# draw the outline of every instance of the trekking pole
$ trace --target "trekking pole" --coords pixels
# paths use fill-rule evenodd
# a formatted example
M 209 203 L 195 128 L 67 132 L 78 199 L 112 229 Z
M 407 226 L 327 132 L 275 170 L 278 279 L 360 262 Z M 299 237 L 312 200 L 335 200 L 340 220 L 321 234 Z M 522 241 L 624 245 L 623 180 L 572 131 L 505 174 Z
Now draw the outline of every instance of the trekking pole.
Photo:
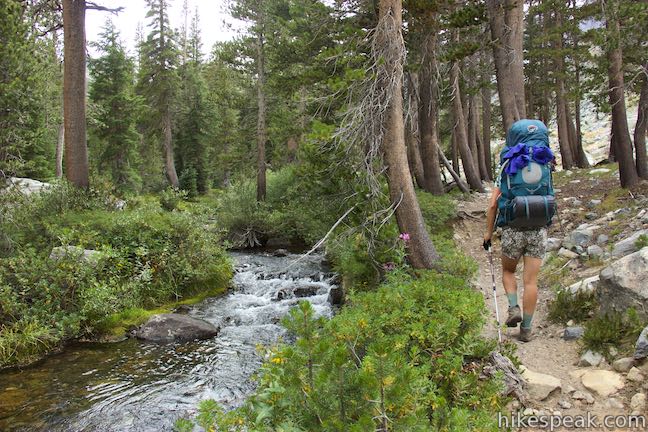
M 492 246 L 488 246 L 488 250 L 490 269 L 492 278 L 493 292 L 495 307 L 495 311 L 497 324 L 498 338 L 498 343 L 501 344 L 502 342 L 501 327 L 499 315 L 499 311 L 497 299 L 496 288 L 496 281 L 495 277 L 493 261 L 492 252 Z

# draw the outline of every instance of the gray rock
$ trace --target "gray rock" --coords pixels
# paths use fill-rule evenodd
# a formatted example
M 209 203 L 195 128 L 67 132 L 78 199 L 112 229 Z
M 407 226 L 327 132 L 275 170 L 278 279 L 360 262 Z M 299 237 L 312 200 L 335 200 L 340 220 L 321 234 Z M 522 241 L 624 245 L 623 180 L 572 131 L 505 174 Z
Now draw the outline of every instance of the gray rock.
M 644 229 L 636 232 L 629 237 L 618 242 L 614 246 L 611 254 L 615 257 L 622 257 L 637 251 L 638 249 L 636 243 L 640 236 L 648 236 L 648 230 Z
M 589 171 L 589 174 L 603 174 L 610 173 L 611 171 L 610 169 L 606 168 L 596 168 Z
M 593 404 L 595 401 L 594 397 L 588 392 L 584 391 L 576 391 L 572 394 L 572 398 L 575 400 L 583 401 L 588 404 Z
M 563 333 L 563 339 L 566 340 L 575 340 L 581 338 L 584 333 L 584 328 L 580 326 L 575 326 L 571 327 L 566 327 Z
M 585 292 L 590 293 L 594 292 L 597 288 L 599 281 L 599 274 L 591 277 L 587 278 L 575 283 L 568 287 L 569 293 L 576 294 L 580 292 Z
M 622 376 L 616 372 L 605 370 L 591 370 L 584 373 L 581 378 L 581 381 L 584 387 L 591 391 L 595 392 L 601 396 L 606 397 L 617 392 L 625 387 L 625 384 Z
M 629 371 L 633 366 L 635 360 L 631 357 L 625 357 L 627 358 L 623 358 L 615 360 L 612 364 L 612 368 L 616 371 L 621 373 L 625 373 Z
M 569 259 L 573 259 L 578 258 L 579 255 L 577 253 L 570 250 L 566 249 L 564 247 L 559 250 L 558 255 L 565 258 Z
M 334 286 L 329 290 L 328 301 L 329 303 L 333 305 L 342 305 L 344 302 L 344 298 L 345 296 L 343 288 L 340 286 Z
M 606 244 L 609 240 L 609 238 L 608 236 L 604 234 L 601 234 L 597 236 L 596 242 L 598 245 L 602 245 Z
M 294 288 L 293 293 L 295 297 L 301 298 L 306 297 L 310 297 L 316 295 L 322 285 L 314 284 L 308 284 L 300 286 Z
M 601 204 L 603 202 L 599 199 L 592 199 L 587 203 L 587 207 L 591 209 L 595 208 Z
M 648 326 L 646 326 L 641 333 L 636 343 L 635 348 L 634 358 L 638 360 L 648 357 Z
M 563 400 L 562 400 L 558 402 L 558 404 L 560 407 L 561 408 L 567 410 L 572 408 L 572 404 L 570 402 Z
M 637 394 L 633 395 L 630 401 L 630 406 L 633 412 L 634 411 L 642 412 L 645 410 L 646 406 L 646 394 L 644 393 L 635 393 Z
M 54 247 L 51 252 L 49 258 L 53 260 L 60 260 L 66 258 L 71 258 L 77 260 L 77 261 L 86 263 L 95 267 L 103 256 L 103 253 L 99 251 L 86 249 L 76 246 L 69 246 L 64 246 Z
M 140 339 L 156 342 L 190 341 L 192 340 L 212 338 L 218 334 L 220 329 L 206 321 L 185 315 L 170 313 L 154 315 L 144 324 L 135 331 L 135 336 Z
M 602 270 L 600 274 L 600 280 L 597 290 L 597 295 L 601 303 L 600 313 L 605 314 L 613 311 L 624 312 L 631 308 L 635 309 L 641 319 L 648 319 L 648 272 L 648 247 L 639 251 L 623 257 Z
M 547 239 L 547 246 L 546 244 L 547 251 L 555 251 L 560 249 L 562 242 L 562 240 L 557 238 L 552 237 Z
M 278 257 L 283 257 L 287 256 L 289 252 L 285 249 L 278 249 L 273 252 L 273 256 Z
M 585 218 L 588 220 L 592 221 L 598 219 L 598 214 L 594 212 L 589 212 L 585 214 Z
M 590 366 L 594 367 L 598 366 L 601 362 L 603 358 L 601 354 L 588 350 L 581 356 L 577 366 L 586 367 Z
M 588 246 L 587 251 L 588 256 L 592 258 L 599 258 L 603 256 L 604 252 L 604 251 L 600 246 L 596 245 L 590 245 L 592 246 Z
M 644 377 L 640 370 L 636 367 L 632 367 L 628 372 L 626 378 L 631 381 L 635 382 L 639 382 L 639 383 L 644 381 Z
M 539 401 L 546 399 L 555 391 L 560 389 L 562 385 L 561 380 L 550 375 L 534 372 L 527 369 L 523 369 L 522 376 L 527 382 L 527 389 L 531 399 Z
M 24 195 L 29 195 L 42 192 L 52 186 L 51 184 L 28 178 L 10 177 L 5 180 L 6 188 L 0 187 L 0 193 L 7 192 L 15 191 L 20 193 Z
M 594 230 L 590 227 L 586 225 L 585 226 L 581 225 L 581 226 L 571 232 L 570 239 L 572 243 L 576 246 L 586 246 L 593 241 L 594 234 Z

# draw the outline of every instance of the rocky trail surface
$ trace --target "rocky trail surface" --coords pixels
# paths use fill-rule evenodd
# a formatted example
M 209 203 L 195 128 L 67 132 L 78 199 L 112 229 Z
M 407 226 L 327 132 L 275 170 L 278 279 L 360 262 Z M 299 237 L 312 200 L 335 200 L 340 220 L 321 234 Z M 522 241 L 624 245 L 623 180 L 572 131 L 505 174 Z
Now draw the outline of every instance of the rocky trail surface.
M 581 340 L 582 327 L 551 323 L 548 318 L 548 308 L 556 293 L 540 281 L 537 306 L 533 323 L 533 340 L 527 343 L 518 341 L 518 328 L 501 327 L 503 342 L 517 344 L 517 355 L 521 363 L 529 400 L 524 407 L 516 400 L 507 407 L 512 411 L 520 411 L 527 415 L 541 415 L 572 416 L 593 414 L 601 421 L 607 415 L 642 415 L 648 418 L 646 410 L 646 394 L 648 390 L 648 362 L 618 355 L 610 365 L 599 353 L 585 352 Z M 457 204 L 459 217 L 455 226 L 455 241 L 460 249 L 478 263 L 479 270 L 472 284 L 484 294 L 485 302 L 490 314 L 484 332 L 487 337 L 497 338 L 497 328 L 491 271 L 487 252 L 482 247 L 483 235 L 485 228 L 485 212 L 490 191 L 484 194 L 475 194 L 468 200 L 461 201 Z M 587 255 L 585 248 L 569 244 L 574 235 L 569 231 L 576 223 L 570 221 L 571 205 L 562 210 L 561 217 L 566 226 L 552 228 L 549 235 L 561 238 L 554 240 L 554 255 L 559 250 L 574 250 L 572 257 L 565 265 L 570 271 L 569 286 L 572 280 L 593 279 L 595 290 L 599 272 L 609 265 L 603 258 L 616 259 L 613 255 L 613 244 L 607 245 L 608 252 L 602 257 L 599 266 L 586 266 L 578 263 Z M 501 323 L 505 321 L 508 304 L 501 282 L 500 245 L 498 237 L 493 238 L 493 265 L 497 290 L 497 300 Z M 523 266 L 520 262 L 517 273 L 519 302 L 522 306 L 523 283 L 521 279 Z M 612 430 L 647 430 L 625 427 L 619 427 Z M 577 198 L 561 196 L 564 201 L 569 201 Z M 636 254 L 643 252 L 648 256 L 648 246 Z M 626 231 L 618 236 L 630 235 Z

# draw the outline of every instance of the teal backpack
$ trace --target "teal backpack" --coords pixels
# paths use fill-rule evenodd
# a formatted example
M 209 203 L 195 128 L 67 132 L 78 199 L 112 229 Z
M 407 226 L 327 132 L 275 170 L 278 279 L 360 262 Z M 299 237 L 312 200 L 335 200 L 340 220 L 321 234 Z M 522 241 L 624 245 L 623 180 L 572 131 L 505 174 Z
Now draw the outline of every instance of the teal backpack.
M 514 123 L 508 132 L 505 146 L 500 155 L 500 175 L 498 179 L 501 195 L 498 200 L 498 207 L 497 226 L 507 226 L 524 229 L 536 229 L 550 225 L 556 209 L 551 170 L 551 166 L 554 156 L 549 146 L 549 139 L 547 127 L 541 121 L 524 119 Z

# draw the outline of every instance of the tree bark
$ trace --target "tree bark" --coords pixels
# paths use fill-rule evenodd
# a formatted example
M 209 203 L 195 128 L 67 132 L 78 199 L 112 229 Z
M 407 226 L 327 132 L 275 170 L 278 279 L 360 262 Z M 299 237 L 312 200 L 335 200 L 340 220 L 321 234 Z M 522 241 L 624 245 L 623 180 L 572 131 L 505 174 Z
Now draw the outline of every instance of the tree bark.
M 421 70 L 419 78 L 419 93 L 418 120 L 421 143 L 421 154 L 423 165 L 425 184 L 424 190 L 433 194 L 438 195 L 445 193 L 441 179 L 441 175 L 437 149 L 438 145 L 438 93 L 437 70 L 437 37 L 436 26 L 432 25 L 426 35 L 423 44 L 423 50 Z M 436 24 L 436 16 L 431 20 Z
M 467 132 L 468 141 L 470 146 L 473 157 L 473 162 L 480 179 L 483 179 L 482 166 L 480 163 L 480 152 L 477 140 L 478 133 L 477 129 L 476 120 L 475 103 L 476 97 L 470 96 L 468 99 L 468 109 Z
M 624 90 L 623 63 L 622 50 L 620 42 L 621 35 L 618 17 L 618 6 L 616 0 L 605 1 L 606 22 L 608 49 L 609 102 L 612 109 L 612 132 L 614 136 L 614 150 L 619 165 L 620 183 L 623 188 L 635 186 L 638 182 L 638 177 L 632 149 L 632 143 L 627 123 L 627 117 Z
M 56 149 L 56 178 L 63 178 L 63 152 L 64 146 L 65 128 L 63 120 L 59 126 L 57 142 Z
M 425 178 L 423 164 L 417 139 L 413 131 L 413 126 L 408 121 L 405 126 L 405 137 L 407 149 L 407 154 L 410 171 L 413 173 L 417 186 L 425 191 Z
M 487 0 L 487 8 L 491 33 L 499 97 L 503 120 L 505 134 L 514 122 L 526 117 L 523 59 L 523 0 Z
M 556 104 L 559 145 L 563 169 L 571 169 L 575 164 L 575 158 L 570 138 L 570 132 L 568 114 L 568 106 L 565 99 L 565 89 L 563 76 L 564 74 L 564 59 L 562 51 L 563 47 L 562 22 L 562 17 L 559 11 L 556 11 L 555 23 L 555 27 L 560 29 L 554 41 L 555 52 L 554 57 L 555 90 L 556 94 Z
M 459 175 L 452 167 L 450 163 L 441 149 L 439 145 L 437 147 L 439 158 L 450 174 L 457 184 L 460 189 L 463 193 L 469 193 L 470 191 L 468 186 Z
M 488 169 L 486 159 L 485 149 L 480 133 L 481 124 L 480 109 L 477 96 L 473 96 L 472 100 L 475 104 L 474 115 L 474 125 L 475 131 L 474 131 L 477 150 L 478 152 L 478 160 L 480 175 L 482 180 L 488 181 L 492 180 L 488 173 Z
M 482 78 L 483 86 L 481 90 L 482 104 L 482 142 L 484 149 L 485 158 L 487 173 L 489 179 L 494 179 L 491 144 L 491 87 L 490 89 L 491 76 L 490 72 L 486 72 Z M 487 63 L 484 59 L 483 63 L 483 67 L 490 66 L 490 62 Z M 486 57 L 485 53 L 483 57 Z
M 457 60 L 453 61 L 450 73 L 450 78 L 452 90 L 452 107 L 454 122 L 454 136 L 455 134 L 458 149 L 461 156 L 464 174 L 471 189 L 481 192 L 484 190 L 476 167 L 474 163 L 474 158 L 470 148 L 466 134 L 466 122 L 464 118 L 464 114 L 461 99 L 461 93 L 459 83 L 459 64 Z
M 439 259 L 438 255 L 427 232 L 423 217 L 417 200 L 407 159 L 407 152 L 404 140 L 403 105 L 402 94 L 402 79 L 394 85 L 391 101 L 387 109 L 383 146 L 384 159 L 387 165 L 387 175 L 390 197 L 393 205 L 397 206 L 395 211 L 397 223 L 401 232 L 410 234 L 410 240 L 408 246 L 408 258 L 413 268 L 432 268 Z M 387 40 L 395 40 L 402 41 L 402 0 L 379 0 L 379 20 L 393 20 L 393 25 L 386 27 L 390 30 L 386 32 L 377 32 L 376 37 L 378 46 L 384 46 Z M 403 77 L 403 57 L 399 58 L 386 59 L 386 70 L 391 71 L 397 76 Z M 393 77 L 381 77 L 384 82 Z
M 634 143 L 636 155 L 636 166 L 638 176 L 643 179 L 648 179 L 648 162 L 646 146 L 646 135 L 648 131 L 648 62 L 643 67 L 644 76 L 639 99 L 637 119 L 634 132 Z
M 169 91 L 165 91 L 161 99 L 162 117 L 163 146 L 165 154 L 165 167 L 166 175 L 170 183 L 173 188 L 179 188 L 179 182 L 175 166 L 172 130 L 172 120 L 171 103 Z M 166 50 L 166 30 L 164 25 L 165 21 L 165 3 L 161 2 L 159 7 L 160 35 L 160 51 L 163 52 Z
M 77 187 L 89 188 L 89 174 L 87 148 L 86 123 L 86 55 L 85 22 L 85 0 L 63 0 L 64 35 L 64 112 L 65 170 L 66 178 Z
M 258 107 L 257 130 L 257 201 L 264 201 L 266 196 L 266 161 L 265 148 L 267 139 L 266 122 L 265 80 L 265 63 L 264 40 L 264 21 L 262 12 L 258 12 L 257 21 L 257 42 L 256 46 L 257 54 L 257 99 Z

